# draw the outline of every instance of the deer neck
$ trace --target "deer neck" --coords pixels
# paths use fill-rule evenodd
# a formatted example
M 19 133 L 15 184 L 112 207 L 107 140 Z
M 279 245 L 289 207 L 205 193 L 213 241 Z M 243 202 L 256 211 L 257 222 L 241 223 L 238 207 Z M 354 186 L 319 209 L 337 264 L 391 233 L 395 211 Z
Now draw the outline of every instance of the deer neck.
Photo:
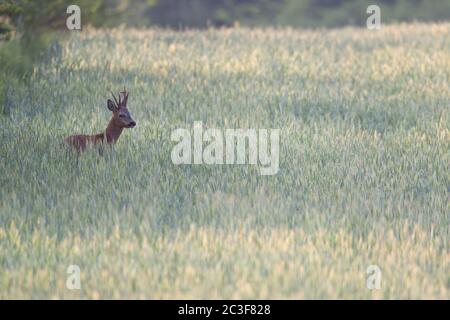
M 114 119 L 111 119 L 105 131 L 105 134 L 107 143 L 112 144 L 116 142 L 121 134 L 123 130 L 123 127 L 120 127 L 115 124 Z

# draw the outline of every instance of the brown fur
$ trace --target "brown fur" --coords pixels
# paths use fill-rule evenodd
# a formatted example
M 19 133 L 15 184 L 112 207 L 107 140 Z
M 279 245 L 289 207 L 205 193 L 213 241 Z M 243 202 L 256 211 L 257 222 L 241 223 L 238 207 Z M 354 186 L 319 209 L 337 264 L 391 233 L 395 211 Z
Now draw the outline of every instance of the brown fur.
M 129 113 L 127 107 L 127 103 L 128 95 L 125 89 L 122 93 L 122 101 L 120 93 L 118 102 L 114 96 L 115 103 L 108 99 L 108 108 L 114 113 L 104 133 L 100 133 L 95 135 L 73 135 L 64 139 L 64 142 L 74 148 L 79 154 L 91 146 L 96 146 L 100 144 L 105 144 L 112 145 L 116 143 L 124 128 L 133 128 L 136 124 Z

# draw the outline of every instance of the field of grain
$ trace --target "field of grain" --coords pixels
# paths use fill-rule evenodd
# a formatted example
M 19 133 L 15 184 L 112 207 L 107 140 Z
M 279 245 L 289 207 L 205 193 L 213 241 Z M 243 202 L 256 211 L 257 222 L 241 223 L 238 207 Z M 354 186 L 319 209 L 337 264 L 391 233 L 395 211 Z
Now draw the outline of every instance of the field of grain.
M 354 298 L 359 299 L 450 298 L 450 24 L 410 24 L 385 26 L 379 31 L 351 28 L 322 31 L 305 31 L 289 29 L 232 29 L 178 32 L 155 29 L 82 30 L 62 39 L 34 71 L 30 86 L 10 88 L 0 126 L 0 298 L 7 298 L 269 298 Z M 174 143 L 169 138 L 175 128 L 191 128 L 194 120 L 215 128 L 280 128 L 280 170 L 276 176 L 264 176 L 252 165 L 173 165 L 170 155 Z M 96 151 L 85 152 L 79 159 L 60 150 L 59 143 L 68 134 L 102 132 L 111 116 L 105 105 L 111 90 L 118 91 L 125 85 L 130 92 L 129 108 L 138 126 L 123 133 L 114 149 L 99 156 Z M 377 265 L 382 273 L 380 290 L 367 289 L 368 266 Z M 73 291 L 66 287 L 69 265 L 80 266 L 81 288 Z

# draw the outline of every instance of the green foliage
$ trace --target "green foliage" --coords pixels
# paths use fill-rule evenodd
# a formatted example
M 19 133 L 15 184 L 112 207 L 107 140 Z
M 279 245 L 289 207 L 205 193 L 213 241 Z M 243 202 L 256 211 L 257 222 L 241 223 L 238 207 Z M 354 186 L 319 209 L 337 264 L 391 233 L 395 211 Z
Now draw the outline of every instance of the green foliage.
M 49 0 L 45 1 L 23 0 L 3 0 L 4 2 L 0 7 L 0 16 L 6 16 L 10 18 L 10 23 L 21 32 L 23 32 L 61 29 L 65 27 L 65 22 L 67 17 L 66 10 L 69 5 L 74 3 L 73 1 L 65 0 Z M 83 8 L 83 17 L 86 21 L 90 21 L 105 1 L 99 0 L 81 0 L 76 3 Z
M 61 42 L 62 50 L 36 65 L 27 85 L 21 83 L 9 92 L 10 118 L 0 124 L 0 298 L 238 298 L 447 299 L 450 294 L 448 271 L 450 267 L 449 201 L 450 121 L 448 112 L 450 61 L 450 24 L 428 25 L 390 25 L 377 32 L 359 29 L 303 31 L 288 29 L 233 29 L 177 32 L 157 29 L 84 30 Z M 276 176 L 260 176 L 254 165 L 197 165 L 175 166 L 170 160 L 172 129 L 191 127 L 194 120 L 201 120 L 208 128 L 281 128 L 280 171 Z M 78 158 L 58 146 L 69 134 L 102 132 L 111 116 L 105 105 L 111 90 L 118 91 L 125 85 L 130 93 L 129 108 L 138 126 L 125 131 L 113 149 L 101 156 L 93 149 Z M 367 290 L 365 269 L 375 263 L 382 269 L 382 290 Z M 81 267 L 81 290 L 66 289 L 67 267 L 73 263 Z
M 9 115 L 8 91 L 22 83 L 22 85 L 27 85 L 33 72 L 35 64 L 42 60 L 47 56 L 50 44 L 55 41 L 55 35 L 47 32 L 42 33 L 38 32 L 28 32 L 20 38 L 15 38 L 9 41 L 0 42 L 0 61 L 3 61 L 0 65 L 0 72 L 2 76 L 0 79 L 0 115 Z
M 0 81 L 0 114 L 7 115 L 9 111 L 8 91 L 15 87 L 20 81 L 26 85 L 31 74 L 35 63 L 44 57 L 54 36 L 51 32 L 52 31 L 65 27 L 66 9 L 71 2 L 66 0 L 51 0 L 43 2 L 28 0 L 3 0 L 0 6 L 0 17 L 4 17 L 0 26 L 0 34 L 4 35 L 0 42 L 0 57 L 2 62 L 0 66 L 0 73 L 4 74 Z M 102 1 L 82 1 L 77 2 L 84 8 L 83 14 L 89 19 L 99 6 Z M 11 37 L 14 33 L 15 37 Z
M 0 61 L 3 61 L 0 65 L 0 72 L 2 75 L 0 78 L 0 115 L 8 115 L 9 113 L 7 98 L 7 91 L 10 86 L 18 86 L 18 79 L 22 77 L 31 65 L 29 57 L 23 54 L 21 48 L 20 43 L 16 40 L 14 41 L 10 41 L 6 43 L 0 43 Z

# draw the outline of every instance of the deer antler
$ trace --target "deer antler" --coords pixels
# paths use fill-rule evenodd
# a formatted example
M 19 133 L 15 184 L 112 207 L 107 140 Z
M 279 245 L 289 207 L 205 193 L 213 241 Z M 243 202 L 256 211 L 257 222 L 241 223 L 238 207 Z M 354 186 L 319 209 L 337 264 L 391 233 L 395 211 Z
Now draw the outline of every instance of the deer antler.
M 128 94 L 125 87 L 124 86 L 124 90 L 125 91 L 121 92 L 123 96 L 123 103 L 126 107 L 128 96 Z
M 113 92 L 111 90 L 111 93 L 116 103 L 117 107 L 121 106 L 120 105 L 120 93 L 119 96 L 119 100 L 118 102 Z

